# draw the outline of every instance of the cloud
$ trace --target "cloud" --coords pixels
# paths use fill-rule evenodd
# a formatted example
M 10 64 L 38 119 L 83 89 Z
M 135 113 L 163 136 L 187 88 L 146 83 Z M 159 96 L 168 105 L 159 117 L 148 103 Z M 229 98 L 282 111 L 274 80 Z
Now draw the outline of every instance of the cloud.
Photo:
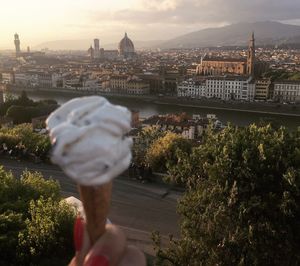
M 300 19 L 300 1 L 296 0 L 209 0 L 145 0 L 139 7 L 117 10 L 109 12 L 95 11 L 89 12 L 93 21 L 106 21 L 135 24 L 162 24 L 177 25 L 208 24 L 231 23 L 243 21 L 279 20 L 279 21 Z

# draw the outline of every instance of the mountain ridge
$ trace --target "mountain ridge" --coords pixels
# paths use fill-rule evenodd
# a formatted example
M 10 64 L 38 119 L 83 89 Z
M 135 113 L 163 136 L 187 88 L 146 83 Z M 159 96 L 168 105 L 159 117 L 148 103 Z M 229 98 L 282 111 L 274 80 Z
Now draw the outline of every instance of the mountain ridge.
M 162 49 L 177 48 L 199 48 L 215 46 L 247 46 L 252 31 L 254 31 L 257 45 L 279 45 L 293 43 L 300 44 L 300 26 L 282 23 L 274 21 L 260 21 L 256 22 L 246 22 L 233 24 L 215 28 L 208 28 L 188 33 L 166 41 L 159 40 L 147 41 L 139 41 L 133 40 L 134 44 L 137 49 L 162 48 Z M 62 40 L 46 42 L 36 46 L 35 48 L 38 49 L 48 48 L 54 50 L 87 50 L 94 40 L 90 39 L 84 39 L 82 40 Z M 105 44 L 102 45 L 100 41 L 101 47 L 108 49 L 117 49 L 118 45 L 117 43 Z
M 213 46 L 242 46 L 247 45 L 252 31 L 254 31 L 257 45 L 274 45 L 286 42 L 291 42 L 295 39 L 298 43 L 297 39 L 300 35 L 300 26 L 293 25 L 272 21 L 263 21 L 261 22 L 255 22 L 251 23 L 247 22 L 233 24 L 217 28 L 208 28 L 201 30 L 188 33 L 169 40 L 161 44 L 161 48 L 193 48 Z

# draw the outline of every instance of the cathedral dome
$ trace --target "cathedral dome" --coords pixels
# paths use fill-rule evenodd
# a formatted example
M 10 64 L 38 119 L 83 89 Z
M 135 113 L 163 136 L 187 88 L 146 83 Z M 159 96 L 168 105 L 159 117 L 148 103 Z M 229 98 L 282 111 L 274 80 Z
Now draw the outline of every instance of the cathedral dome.
M 128 38 L 127 34 L 126 32 L 124 37 L 120 42 L 118 47 L 119 53 L 119 54 L 126 57 L 132 54 L 134 54 L 134 45 L 132 41 Z

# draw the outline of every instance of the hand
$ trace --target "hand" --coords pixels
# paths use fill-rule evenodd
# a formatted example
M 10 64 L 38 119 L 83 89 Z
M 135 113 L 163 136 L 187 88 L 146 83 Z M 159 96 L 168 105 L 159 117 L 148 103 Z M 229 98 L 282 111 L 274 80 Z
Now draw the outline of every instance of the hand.
M 134 246 L 130 246 L 126 244 L 126 238 L 123 232 L 117 226 L 110 224 L 106 224 L 106 231 L 102 237 L 92 246 L 90 246 L 89 239 L 86 228 L 84 220 L 81 218 L 77 218 L 75 223 L 74 232 L 74 237 L 76 253 L 75 256 L 70 263 L 69 266 L 141 266 L 146 266 L 146 262 L 144 254 Z

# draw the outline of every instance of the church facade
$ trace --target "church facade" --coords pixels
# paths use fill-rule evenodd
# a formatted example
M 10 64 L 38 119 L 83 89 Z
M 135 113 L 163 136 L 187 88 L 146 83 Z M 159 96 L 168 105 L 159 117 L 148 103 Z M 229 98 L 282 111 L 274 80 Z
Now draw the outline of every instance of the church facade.
M 247 59 L 245 58 L 216 58 L 206 57 L 202 58 L 201 63 L 197 66 L 196 73 L 199 75 L 206 75 L 204 76 L 229 74 L 244 75 L 254 76 L 255 72 L 255 66 L 257 63 L 255 59 L 255 44 L 254 33 L 252 33 L 251 38 L 249 42 L 249 46 L 247 55 Z

